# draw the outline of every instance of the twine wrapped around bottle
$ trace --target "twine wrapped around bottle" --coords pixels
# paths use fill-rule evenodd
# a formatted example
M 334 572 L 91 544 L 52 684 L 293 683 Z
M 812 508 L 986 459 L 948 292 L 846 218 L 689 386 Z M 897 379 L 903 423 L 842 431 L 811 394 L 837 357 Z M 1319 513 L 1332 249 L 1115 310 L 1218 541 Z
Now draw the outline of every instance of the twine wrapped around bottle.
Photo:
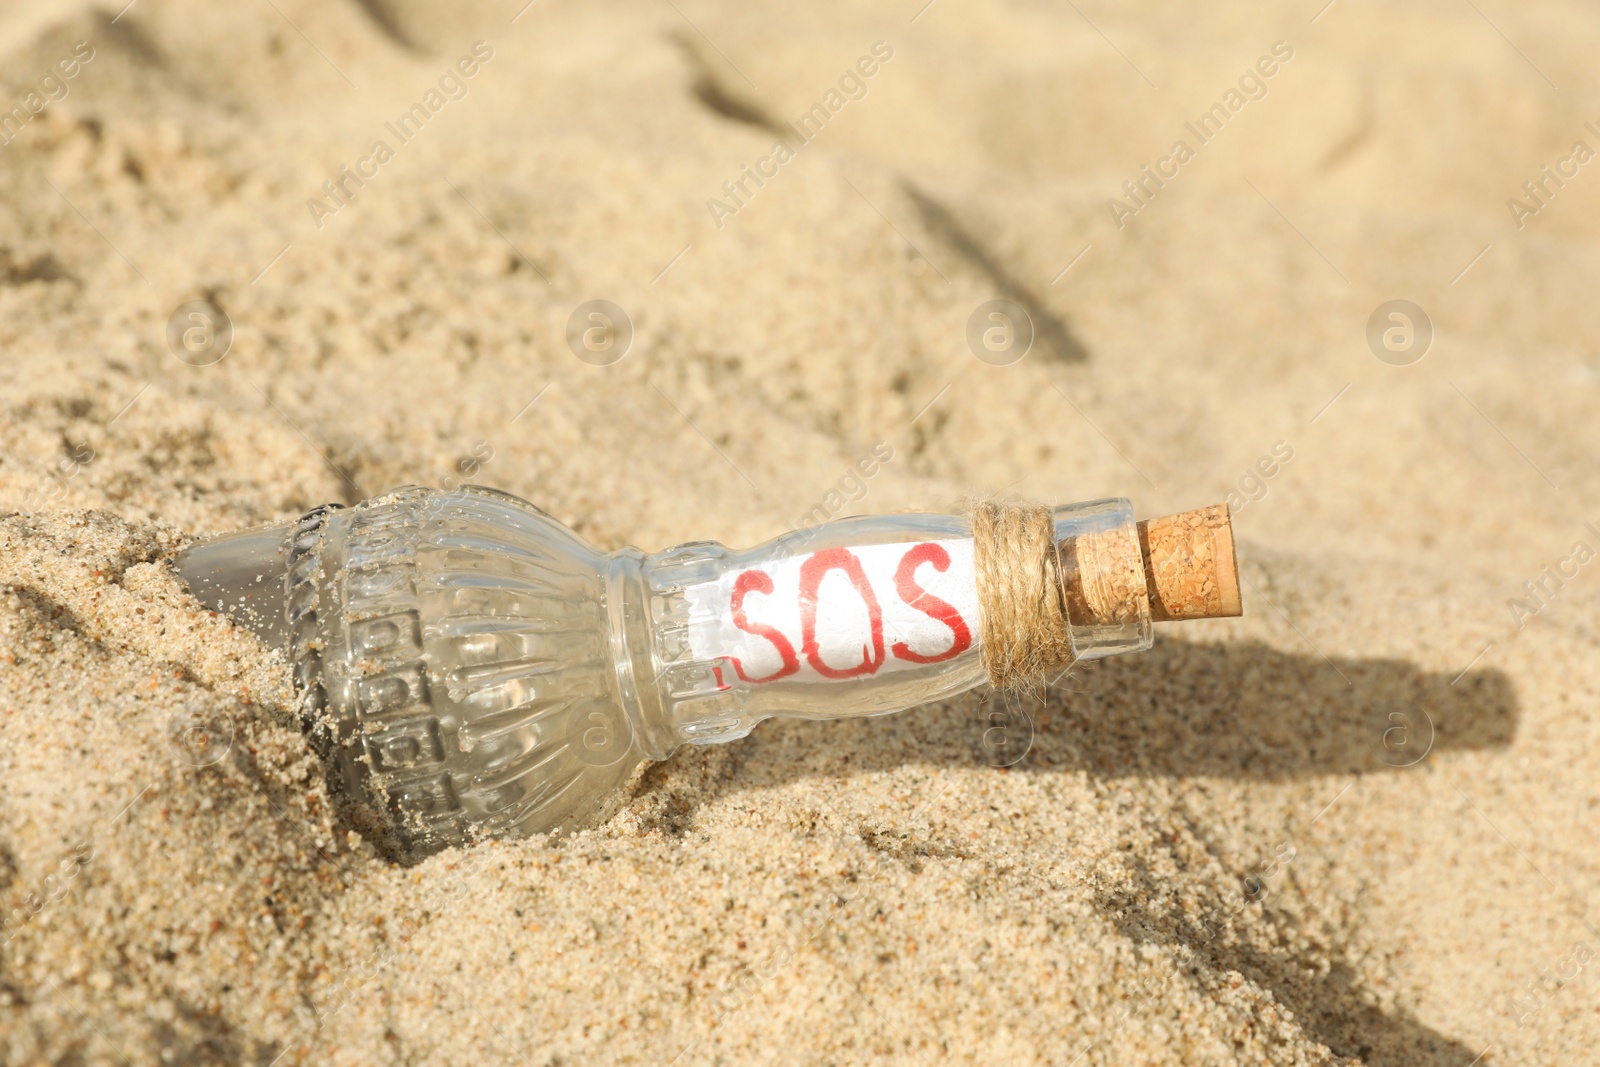
M 1070 665 L 1074 657 L 1055 550 L 1054 523 L 1050 507 L 982 501 L 969 504 L 982 640 L 982 662 L 995 689 L 1039 689 L 1048 677 Z

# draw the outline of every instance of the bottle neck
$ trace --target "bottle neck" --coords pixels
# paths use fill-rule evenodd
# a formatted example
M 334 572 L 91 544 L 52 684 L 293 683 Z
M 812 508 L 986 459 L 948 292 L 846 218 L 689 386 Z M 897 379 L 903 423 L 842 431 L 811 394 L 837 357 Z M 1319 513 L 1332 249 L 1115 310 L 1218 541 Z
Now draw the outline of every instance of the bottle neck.
M 964 517 L 944 515 L 895 515 L 846 519 L 788 534 L 741 553 L 711 542 L 692 542 L 646 558 L 629 549 L 610 557 L 608 604 L 619 691 L 646 754 L 658 759 L 679 744 L 736 740 L 768 717 L 826 719 L 874 716 L 950 697 L 987 682 L 972 531 Z M 1067 557 L 1061 582 L 1073 659 L 1091 659 L 1150 647 L 1149 609 L 1113 613 L 1104 609 L 1105 591 L 1085 587 L 1079 575 L 1125 571 L 1142 604 L 1144 577 L 1131 506 L 1123 499 L 1058 508 L 1052 514 L 1056 547 Z

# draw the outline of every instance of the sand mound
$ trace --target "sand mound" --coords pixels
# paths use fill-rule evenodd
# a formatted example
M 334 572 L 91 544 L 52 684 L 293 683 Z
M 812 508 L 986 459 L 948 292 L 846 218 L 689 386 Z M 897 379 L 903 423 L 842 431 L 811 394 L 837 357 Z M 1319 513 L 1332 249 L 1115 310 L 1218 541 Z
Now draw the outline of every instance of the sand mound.
M 0 113 L 21 106 L 0 150 L 0 513 L 0 898 L 0 1062 L 181 1063 L 811 1062 L 1577 1064 L 1600 1039 L 1594 982 L 1597 639 L 1593 512 L 1600 357 L 1588 333 L 1598 183 L 1585 167 L 1517 228 L 1504 203 L 1583 138 L 1597 19 L 1587 8 L 1297 11 L 932 6 L 921 13 L 824 5 L 790 13 L 684 5 L 441 5 L 384 0 L 230 6 L 145 0 L 127 9 L 22 4 L 0 16 Z M 706 538 L 751 545 L 816 512 L 942 509 L 973 491 L 1064 501 L 1127 494 L 1149 515 L 1236 497 L 1247 617 L 1164 631 L 1152 653 L 1077 673 L 1029 712 L 1025 760 L 991 767 L 981 741 L 998 707 L 972 698 L 868 722 L 766 724 L 741 743 L 681 753 L 635 780 L 617 816 L 572 840 L 491 845 L 394 868 L 335 818 L 276 653 L 190 599 L 167 565 L 189 536 L 291 517 L 317 504 L 464 477 L 524 495 L 606 548 Z M 1142 204 L 1124 189 L 1282 40 L 1294 54 Z M 1025 304 L 1039 327 L 1036 351 L 1005 368 L 975 360 L 964 339 L 972 309 L 997 296 Z M 1375 359 L 1364 334 L 1374 307 L 1399 297 L 1423 304 L 1436 330 L 1431 352 L 1409 367 Z M 565 340 L 572 309 L 594 298 L 626 308 L 635 337 L 620 363 L 580 363 Z M 166 342 L 173 309 L 199 298 L 226 309 L 234 335 L 225 358 L 180 362 Z M 743 178 L 866 55 L 876 72 L 761 185 Z M 892 452 L 869 480 L 847 478 L 875 447 Z

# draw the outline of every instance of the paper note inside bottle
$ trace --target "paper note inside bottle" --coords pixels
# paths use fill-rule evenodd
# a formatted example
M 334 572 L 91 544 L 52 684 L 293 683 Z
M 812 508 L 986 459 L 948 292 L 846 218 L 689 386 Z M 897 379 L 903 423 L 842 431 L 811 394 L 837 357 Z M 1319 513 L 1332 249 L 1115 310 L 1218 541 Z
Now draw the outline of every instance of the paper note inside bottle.
M 726 661 L 725 684 L 770 682 L 788 678 L 798 682 L 846 680 L 952 660 L 979 647 L 980 636 L 972 541 L 963 539 L 825 548 L 812 553 L 782 557 L 687 588 L 690 645 L 697 661 Z

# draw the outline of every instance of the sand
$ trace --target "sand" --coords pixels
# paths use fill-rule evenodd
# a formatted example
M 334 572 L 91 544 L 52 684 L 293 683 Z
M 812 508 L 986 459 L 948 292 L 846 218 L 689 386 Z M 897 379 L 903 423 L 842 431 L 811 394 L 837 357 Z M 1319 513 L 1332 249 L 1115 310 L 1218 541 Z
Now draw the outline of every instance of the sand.
M 140 2 L 130 8 L 17 3 L 0 12 L 0 109 L 25 108 L 0 153 L 0 714 L 0 1063 L 449 1063 L 1582 1064 L 1600 1043 L 1597 644 L 1600 355 L 1592 325 L 1600 176 L 1573 143 L 1600 149 L 1595 12 L 1584 5 L 1271 5 L 809 4 L 788 12 L 703 3 Z M 168 563 L 191 537 L 294 516 L 313 505 L 465 477 L 529 497 L 606 549 L 712 537 L 742 547 L 781 533 L 807 513 L 946 508 L 967 494 L 1008 493 L 1051 502 L 1128 495 L 1149 516 L 1235 498 L 1246 617 L 1163 628 L 1153 651 L 1076 673 L 1035 706 L 1026 758 L 994 767 L 981 746 L 992 709 L 973 697 L 866 722 L 768 722 L 738 744 L 682 752 L 639 777 L 615 817 L 572 840 L 499 843 L 396 868 L 340 823 L 300 733 L 280 656 L 189 598 Z M 1029 305 L 1039 337 L 1020 363 L 981 363 L 964 340 L 972 309 L 999 296 Z M 635 337 L 620 363 L 589 366 L 567 349 L 567 317 L 592 298 L 626 308 Z M 1422 305 L 1436 332 L 1425 357 L 1402 366 L 1376 359 L 1364 333 L 1374 308 L 1396 298 Z M 167 350 L 167 318 L 200 297 L 226 308 L 235 332 L 225 359 L 191 367 Z M 892 52 L 815 137 L 779 162 L 772 130 L 819 105 L 881 40 Z M 387 127 L 475 53 L 490 52 L 404 144 Z M 1242 84 L 1239 109 L 1203 144 L 1187 127 Z M 323 190 L 348 165 L 373 175 L 342 206 Z M 860 483 L 849 472 L 877 445 L 893 455 Z M 1144 165 L 1176 175 L 1130 199 Z M 777 174 L 730 197 L 746 166 Z

